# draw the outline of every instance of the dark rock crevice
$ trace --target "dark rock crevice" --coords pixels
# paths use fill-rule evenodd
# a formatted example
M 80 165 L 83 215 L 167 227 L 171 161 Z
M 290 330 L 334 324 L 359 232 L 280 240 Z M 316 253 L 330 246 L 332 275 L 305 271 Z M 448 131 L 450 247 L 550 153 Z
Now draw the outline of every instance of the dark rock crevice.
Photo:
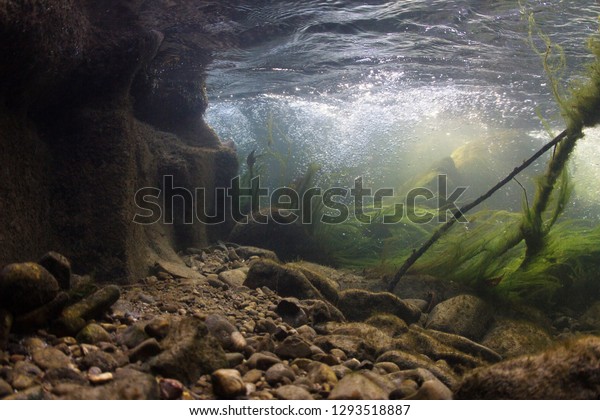
M 210 229 L 196 221 L 190 227 L 177 221 L 172 225 L 160 223 L 144 226 L 132 222 L 137 210 L 134 200 L 135 192 L 142 187 L 160 187 L 163 175 L 173 175 L 175 185 L 190 189 L 207 188 L 207 210 L 215 205 L 210 200 L 214 186 L 226 186 L 237 171 L 237 160 L 232 150 L 222 146 L 217 136 L 202 119 L 207 104 L 204 71 L 214 48 L 226 48 L 234 39 L 202 29 L 224 16 L 204 13 L 213 2 L 202 2 L 194 7 L 185 1 L 142 1 L 6 0 L 0 5 L 1 51 L 5 58 L 0 65 L 0 163 L 0 266 L 16 261 L 35 260 L 49 249 L 57 250 L 76 262 L 75 271 L 95 272 L 97 279 L 125 282 L 144 275 L 157 259 L 177 259 L 174 250 L 204 244 L 224 233 L 227 223 Z M 179 23 L 194 22 L 194 26 Z

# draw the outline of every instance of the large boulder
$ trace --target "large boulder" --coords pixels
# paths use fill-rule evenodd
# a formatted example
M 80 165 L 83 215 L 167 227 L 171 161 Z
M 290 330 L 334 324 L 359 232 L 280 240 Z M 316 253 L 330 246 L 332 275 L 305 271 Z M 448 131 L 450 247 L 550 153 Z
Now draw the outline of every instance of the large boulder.
M 495 351 L 502 356 L 506 358 L 535 353 L 546 348 L 552 344 L 553 340 L 546 330 L 535 324 L 527 321 L 506 319 L 496 321 L 483 338 L 481 344 Z
M 523 356 L 507 360 L 491 366 L 477 369 L 465 375 L 455 395 L 456 399 L 548 399 L 552 400 L 567 399 L 600 399 L 600 337 L 587 336 L 561 345 L 557 347 L 532 356 Z
M 351 321 L 364 321 L 374 315 L 382 313 L 388 313 L 399 317 L 409 324 L 418 321 L 421 314 L 420 310 L 414 306 L 387 292 L 373 292 L 357 289 L 350 289 L 342 291 L 339 295 L 337 306 L 347 319 Z
M 202 374 L 210 374 L 219 369 L 227 368 L 228 364 L 225 353 L 216 338 L 209 334 L 206 324 L 195 317 L 184 318 L 177 326 L 172 327 L 166 338 L 161 343 L 161 347 L 166 349 L 158 355 L 148 360 L 149 365 L 154 373 L 179 380 L 184 383 L 190 385 L 196 382 Z
M 429 315 L 426 325 L 427 328 L 464 336 L 477 341 L 484 335 L 492 319 L 492 312 L 490 306 L 480 298 L 472 295 L 460 295 L 444 301 L 435 306 Z
M 52 301 L 56 296 L 60 289 L 58 282 L 45 268 L 35 263 L 28 262 L 10 264 L 3 269 L 0 273 L 0 308 L 4 308 L 15 314 L 21 314 L 26 313 Z
M 243 285 L 252 288 L 259 288 L 265 286 L 276 292 L 281 296 L 286 297 L 295 297 L 299 299 L 324 299 L 322 295 L 311 283 L 302 272 L 293 268 L 281 265 L 271 260 L 259 260 L 252 264 Z

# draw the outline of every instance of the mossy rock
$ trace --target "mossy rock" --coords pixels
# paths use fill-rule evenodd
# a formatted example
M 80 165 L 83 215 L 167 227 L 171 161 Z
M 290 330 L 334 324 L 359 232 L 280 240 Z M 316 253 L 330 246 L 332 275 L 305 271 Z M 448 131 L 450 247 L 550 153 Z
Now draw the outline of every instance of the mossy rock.
M 399 335 L 408 331 L 408 326 L 404 320 L 394 315 L 388 314 L 377 314 L 368 318 L 365 322 L 366 323 L 375 327 L 385 332 L 392 337 Z
M 506 358 L 535 353 L 546 348 L 552 344 L 553 340 L 546 330 L 539 326 L 530 322 L 519 320 L 503 319 L 496 322 L 481 341 L 481 344 L 495 351 Z
M 191 317 L 184 319 L 179 323 L 171 328 L 167 337 L 161 343 L 161 347 L 166 349 L 158 355 L 148 360 L 149 365 L 154 373 L 167 377 L 176 379 L 188 385 L 194 384 L 202 374 L 210 374 L 218 369 L 227 368 L 228 364 L 225 353 L 216 338 L 209 334 L 208 329 L 205 323 L 196 318 Z
M 53 300 L 59 292 L 60 288 L 56 279 L 43 267 L 36 263 L 30 262 L 24 263 L 16 263 L 7 265 L 0 273 L 0 307 L 4 308 L 16 315 L 23 314 L 39 307 Z
M 302 272 L 292 267 L 282 265 L 270 260 L 259 260 L 251 265 L 245 281 L 244 286 L 254 289 L 265 286 L 274 291 L 282 297 L 295 297 L 299 299 L 324 299 L 322 294 L 312 284 Z
M 534 355 L 521 356 L 486 367 L 476 369 L 464 376 L 454 398 L 471 400 L 488 399 L 547 399 L 551 400 L 600 399 L 600 337 L 586 336 L 573 341 L 566 342 L 559 346 Z
M 427 328 L 464 336 L 477 341 L 483 337 L 492 319 L 492 312 L 490 307 L 484 300 L 472 295 L 460 295 L 442 302 L 435 306 L 429 315 L 426 325 Z
M 303 273 L 312 285 L 331 303 L 336 304 L 339 299 L 338 287 L 336 283 L 325 276 L 300 264 L 293 263 L 289 263 L 285 266 L 298 270 Z
M 393 294 L 386 292 L 381 292 L 377 293 L 359 289 L 349 289 L 341 292 L 337 306 L 349 321 L 363 321 L 374 315 L 381 313 L 389 313 L 399 317 L 409 324 L 419 320 L 421 313 L 419 309 L 403 301 Z

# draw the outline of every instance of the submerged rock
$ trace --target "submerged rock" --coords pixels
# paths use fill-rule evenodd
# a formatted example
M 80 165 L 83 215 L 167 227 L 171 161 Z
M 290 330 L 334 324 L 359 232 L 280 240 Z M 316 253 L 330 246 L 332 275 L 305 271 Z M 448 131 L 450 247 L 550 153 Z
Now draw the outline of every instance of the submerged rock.
M 64 309 L 61 315 L 64 318 L 71 319 L 78 318 L 89 319 L 101 316 L 104 313 L 120 298 L 120 288 L 114 285 L 109 285 L 100 289 L 78 302 Z
M 428 328 L 467 337 L 474 340 L 478 340 L 482 338 L 492 318 L 492 312 L 488 304 L 478 297 L 471 295 L 460 295 L 444 301 L 435 306 L 429 315 L 426 326 Z
M 83 328 L 76 336 L 77 340 L 82 343 L 95 344 L 102 342 L 108 342 L 112 341 L 111 335 L 101 326 L 96 323 L 90 323 Z
M 503 319 L 496 322 L 486 334 L 481 342 L 481 344 L 493 350 L 505 358 L 508 358 L 528 354 L 535 353 L 546 348 L 551 345 L 553 341 L 551 337 L 542 327 L 527 321 Z
M 128 400 L 155 400 L 160 398 L 160 390 L 157 382 L 153 376 L 145 373 L 130 369 L 120 369 L 112 376 L 113 380 L 107 384 L 89 388 L 90 387 L 78 386 L 73 388 L 67 393 L 61 396 L 62 399 L 89 400 L 113 400 L 117 399 Z
M 253 289 L 265 286 L 284 297 L 295 297 L 299 299 L 324 299 L 321 294 L 300 271 L 286 266 L 283 266 L 271 260 L 259 260 L 252 264 L 243 285 Z
M 7 265 L 0 273 L 0 308 L 4 308 L 16 315 L 24 314 L 41 306 L 53 300 L 59 292 L 60 288 L 56 279 L 45 268 L 38 264 L 30 262 L 24 263 L 16 263 Z
M 241 376 L 240 372 L 234 369 L 219 369 L 212 373 L 211 379 L 215 395 L 225 398 L 231 398 L 246 394 L 246 386 Z
M 333 400 L 381 400 L 388 399 L 390 393 L 395 389 L 395 385 L 390 381 L 384 377 L 380 377 L 368 371 L 350 373 L 342 378 L 329 395 L 328 399 Z
M 418 321 L 421 314 L 418 308 L 406 303 L 396 296 L 390 293 L 384 292 L 376 293 L 358 289 L 343 290 L 339 295 L 339 299 L 337 306 L 349 321 L 363 321 L 374 315 L 381 313 L 388 313 L 398 316 L 409 324 Z
M 18 332 L 24 332 L 33 331 L 47 326 L 50 322 L 58 316 L 69 301 L 69 297 L 67 293 L 63 292 L 59 292 L 53 300 L 27 313 L 17 316 L 14 321 L 14 330 Z
M 600 399 L 600 337 L 587 336 L 564 344 L 533 356 L 523 356 L 504 361 L 491 366 L 477 369 L 465 375 L 455 395 L 456 399 L 549 399 L 553 400 L 566 399 Z
M 173 327 L 166 338 L 160 344 L 166 350 L 147 361 L 153 371 L 166 377 L 174 378 L 186 384 L 192 384 L 203 374 L 209 374 L 218 369 L 229 367 L 223 350 L 216 339 L 209 333 L 205 323 L 196 318 L 184 318 L 177 326 Z
M 62 290 L 69 290 L 71 287 L 71 263 L 66 257 L 54 251 L 50 251 L 40 258 L 39 264 L 44 267 L 54 276 Z

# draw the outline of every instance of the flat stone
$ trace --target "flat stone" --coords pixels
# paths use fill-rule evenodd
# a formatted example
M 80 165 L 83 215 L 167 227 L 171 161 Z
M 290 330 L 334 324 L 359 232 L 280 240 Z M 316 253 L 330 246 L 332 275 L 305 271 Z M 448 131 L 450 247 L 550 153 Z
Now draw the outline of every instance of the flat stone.
M 246 280 L 248 268 L 240 268 L 238 269 L 224 271 L 218 274 L 219 279 L 230 287 L 238 287 L 243 285 L 245 280 Z
M 313 400 L 312 395 L 304 388 L 299 386 L 293 385 L 284 385 L 275 389 L 275 396 L 282 400 Z
M 62 383 L 68 383 L 73 384 L 84 385 L 88 383 L 87 379 L 81 372 L 70 367 L 59 367 L 50 369 L 44 374 L 43 379 L 44 382 L 47 382 L 55 386 Z
M 51 347 L 41 348 L 34 351 L 32 355 L 33 362 L 41 368 L 45 370 L 54 369 L 64 367 L 72 366 L 70 358 L 58 349 Z
M 176 263 L 163 260 L 155 262 L 155 269 L 169 274 L 175 278 L 180 278 L 197 279 L 202 277 L 200 273 L 187 267 L 184 263 Z

